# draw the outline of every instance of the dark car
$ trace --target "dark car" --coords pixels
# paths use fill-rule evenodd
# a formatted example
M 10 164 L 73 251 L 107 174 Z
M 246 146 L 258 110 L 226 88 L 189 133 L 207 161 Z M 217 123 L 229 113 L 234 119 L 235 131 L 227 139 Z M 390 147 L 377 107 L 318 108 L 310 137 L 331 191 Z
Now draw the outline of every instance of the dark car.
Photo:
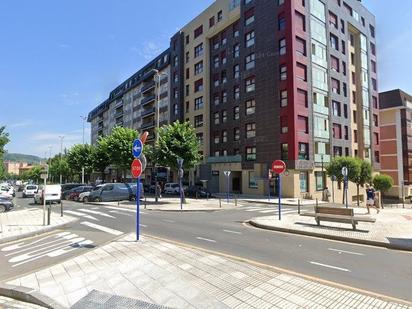
M 77 201 L 80 194 L 84 192 L 88 192 L 92 191 L 93 187 L 94 186 L 82 186 L 74 188 L 70 190 L 66 196 L 67 200 L 70 200 Z
M 66 196 L 68 195 L 70 190 L 77 187 L 84 186 L 84 184 L 74 183 L 70 183 L 66 184 L 62 184 L 61 186 L 61 190 L 62 194 L 61 195 L 61 199 L 64 200 L 68 197 Z
M 14 206 L 13 201 L 9 199 L 0 197 L 0 213 L 5 212 L 10 210 L 15 207 Z
M 211 192 L 206 189 L 202 187 L 196 186 L 189 186 L 185 192 L 186 196 L 190 197 L 201 198 L 208 198 L 212 197 Z

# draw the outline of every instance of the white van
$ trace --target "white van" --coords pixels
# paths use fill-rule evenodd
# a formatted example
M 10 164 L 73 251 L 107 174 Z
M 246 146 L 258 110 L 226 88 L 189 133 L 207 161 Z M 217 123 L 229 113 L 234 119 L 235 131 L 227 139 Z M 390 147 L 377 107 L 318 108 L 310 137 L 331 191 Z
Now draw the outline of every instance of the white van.
M 35 185 L 30 184 L 26 185 L 23 191 L 23 198 L 30 197 L 34 197 L 35 194 L 38 190 L 38 186 L 36 185 Z
M 61 185 L 46 185 L 45 194 L 45 199 L 46 203 L 54 203 L 52 202 L 60 203 L 61 197 Z M 41 187 L 34 196 L 34 204 L 43 204 L 43 187 Z

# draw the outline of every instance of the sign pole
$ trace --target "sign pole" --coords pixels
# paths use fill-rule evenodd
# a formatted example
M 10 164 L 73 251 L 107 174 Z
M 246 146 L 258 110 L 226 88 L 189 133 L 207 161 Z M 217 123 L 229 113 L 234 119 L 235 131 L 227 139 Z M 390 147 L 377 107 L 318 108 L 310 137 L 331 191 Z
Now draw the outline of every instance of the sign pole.
M 140 175 L 137 179 L 137 183 L 136 198 L 136 241 L 139 241 L 140 237 L 140 224 L 139 220 L 140 214 Z
M 270 181 L 271 177 L 270 175 L 271 171 L 269 169 L 268 174 L 268 201 L 270 202 L 271 197 L 270 190 Z
M 278 206 L 279 222 L 281 219 L 281 174 L 277 174 L 279 175 L 278 182 Z
M 44 187 L 42 192 L 43 198 L 43 226 L 47 225 L 46 224 L 46 201 L 45 194 L 47 178 L 45 176 L 44 181 Z

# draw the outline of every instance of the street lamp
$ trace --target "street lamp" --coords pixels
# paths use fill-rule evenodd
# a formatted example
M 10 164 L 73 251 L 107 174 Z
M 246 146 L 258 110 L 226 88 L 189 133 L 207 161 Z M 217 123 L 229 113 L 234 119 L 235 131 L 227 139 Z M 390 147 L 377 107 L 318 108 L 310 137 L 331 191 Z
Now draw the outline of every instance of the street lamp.
M 83 125 L 82 140 L 84 146 L 85 143 L 85 122 L 87 119 L 87 117 L 85 116 L 80 116 L 80 117 L 83 121 L 82 120 Z M 83 165 L 82 170 L 82 184 L 84 184 L 85 173 L 85 169 Z
M 62 184 L 62 170 L 61 166 L 62 160 L 63 144 L 63 142 L 64 136 L 59 136 L 60 141 L 61 145 L 60 156 L 60 184 Z
M 183 199 L 183 194 L 182 183 L 183 173 L 184 175 L 183 165 L 184 159 L 179 157 L 178 159 L 177 157 L 177 163 L 179 168 L 178 173 L 179 180 L 180 194 L 180 207 L 182 211 Z
M 159 138 L 160 118 L 160 85 L 161 77 L 164 76 L 168 76 L 165 72 L 160 73 L 158 69 L 154 69 L 155 74 L 154 78 L 156 87 L 155 86 L 156 92 L 156 144 L 158 144 Z M 158 170 L 156 166 L 158 162 L 155 162 L 154 171 L 155 169 L 155 200 L 156 204 L 158 201 L 158 197 L 160 193 L 158 189 L 159 186 L 158 181 Z

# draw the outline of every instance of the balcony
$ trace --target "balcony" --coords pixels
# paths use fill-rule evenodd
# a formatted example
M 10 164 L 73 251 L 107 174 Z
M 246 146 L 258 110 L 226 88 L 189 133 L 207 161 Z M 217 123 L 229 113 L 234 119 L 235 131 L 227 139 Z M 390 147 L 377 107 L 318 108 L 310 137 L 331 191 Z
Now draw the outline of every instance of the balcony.
M 122 106 L 123 104 L 123 100 L 120 100 L 116 102 L 114 107 L 117 109 L 118 108 Z
M 318 165 L 322 163 L 322 154 L 316 154 L 315 153 L 314 158 L 316 165 Z M 330 162 L 331 158 L 331 156 L 326 154 L 323 154 L 323 163 L 326 164 Z
M 141 130 L 147 129 L 151 128 L 155 126 L 155 121 L 148 121 L 150 122 L 142 123 L 141 128 Z
M 116 112 L 114 115 L 114 118 L 117 119 L 121 117 L 123 117 L 123 111 L 118 111 L 120 112 Z
M 142 78 L 143 81 L 147 80 L 151 78 L 153 78 L 154 74 L 155 76 L 155 72 L 154 70 L 150 70 L 150 71 L 144 74 Z
M 156 82 L 152 81 L 150 82 L 141 88 L 141 93 L 144 94 L 148 92 L 154 88 L 155 87 L 155 83 Z
M 156 99 L 155 95 L 150 95 L 152 96 L 146 97 L 145 98 L 141 100 L 141 105 L 144 106 L 155 101 L 155 97 Z
M 234 155 L 232 156 L 226 156 L 212 157 L 208 157 L 207 159 L 207 163 L 240 163 L 242 159 L 241 155 Z
M 156 109 L 155 108 L 151 108 L 149 109 L 144 110 L 141 112 L 141 116 L 142 118 L 150 116 L 155 113 Z

